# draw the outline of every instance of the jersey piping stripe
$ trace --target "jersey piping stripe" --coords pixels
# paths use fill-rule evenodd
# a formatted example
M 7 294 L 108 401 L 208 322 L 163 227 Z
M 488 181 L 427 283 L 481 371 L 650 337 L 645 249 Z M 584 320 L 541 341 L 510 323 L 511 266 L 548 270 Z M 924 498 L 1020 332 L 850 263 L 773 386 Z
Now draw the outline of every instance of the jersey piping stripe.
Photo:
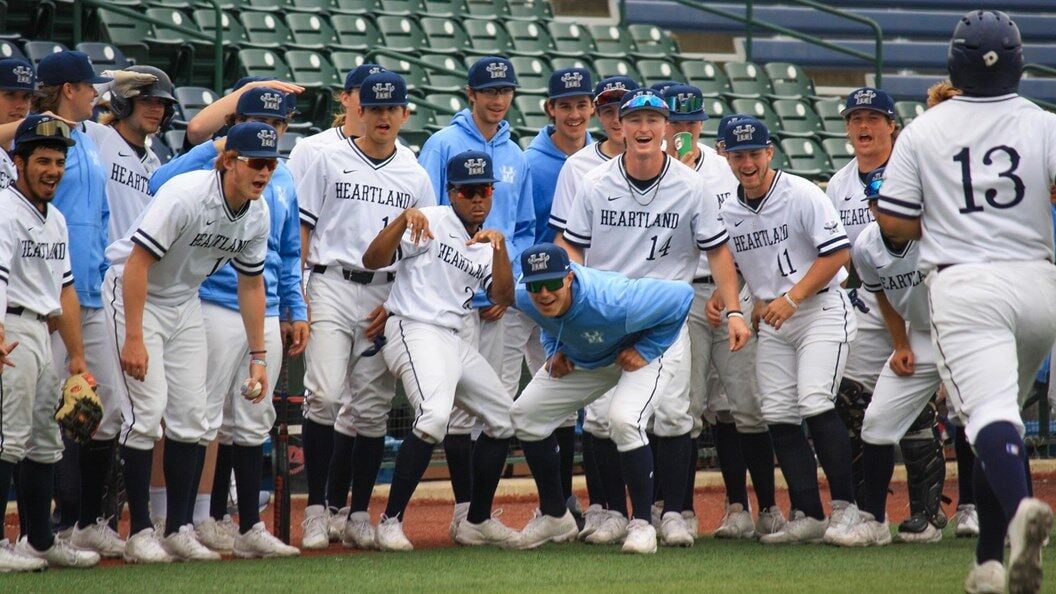
M 704 250 L 710 250 L 718 247 L 728 242 L 729 236 L 726 230 L 723 230 L 722 232 L 711 237 L 697 242 L 698 247 Z
M 836 252 L 851 247 L 848 238 L 844 235 L 829 239 L 818 246 L 818 250 L 819 256 L 826 256 Z
M 671 160 L 665 152 L 663 155 L 663 164 L 661 170 L 654 183 L 644 189 L 640 189 L 637 185 L 631 182 L 632 177 L 626 172 L 623 159 L 619 159 L 618 167 L 621 174 L 627 182 L 632 192 L 644 196 L 656 189 L 663 179 L 669 169 Z
M 8 268 L 0 266 L 0 278 L 4 283 L 8 283 L 9 277 L 10 272 Z
M 3 424 L 4 419 L 3 412 L 4 408 L 3 404 L 5 392 L 2 376 L 0 374 L 0 455 L 4 452 L 5 439 L 4 436 L 5 434 Z M 7 494 L 5 492 L 4 497 L 6 498 Z
M 264 271 L 264 262 L 248 264 L 242 263 L 235 258 L 232 262 L 232 266 L 240 273 L 246 276 L 256 276 L 262 274 Z
M 841 366 L 841 359 L 845 359 L 843 352 L 844 346 L 848 343 L 849 337 L 848 331 L 849 313 L 844 291 L 838 291 L 840 297 L 844 320 L 844 338 L 838 347 L 837 357 L 830 389 L 830 393 L 834 396 L 830 399 L 834 400 L 842 377 L 840 372 Z
M 923 209 L 922 205 L 909 202 L 883 195 L 882 194 L 878 200 L 878 208 L 880 212 L 902 218 L 920 218 Z
M 874 285 L 867 283 L 863 283 L 863 287 L 868 291 L 874 293 L 879 293 L 884 291 L 882 285 Z
M 591 238 L 578 235 L 567 229 L 563 231 L 564 238 L 574 245 L 586 248 L 590 247 L 591 242 Z
M 549 217 L 548 224 L 555 229 L 563 231 L 567 225 L 567 220 L 559 217 L 555 215 L 551 214 Z
M 658 360 L 658 367 L 654 381 L 654 385 L 649 397 L 641 409 L 637 420 L 637 424 L 639 435 L 643 442 L 648 443 L 648 437 L 643 422 L 642 422 L 646 412 L 649 408 L 652 401 L 656 394 L 661 376 L 663 371 L 663 355 Z
M 43 214 L 35 207 L 29 199 L 18 190 L 13 182 L 9 187 L 15 194 L 21 198 L 25 206 L 29 208 L 31 211 L 41 223 L 46 223 L 46 215 L 48 211 L 48 205 L 45 205 L 45 213 Z
M 775 176 L 767 192 L 756 208 L 752 208 L 747 202 L 744 196 L 743 190 L 743 186 L 738 185 L 737 192 L 737 202 L 744 206 L 748 210 L 754 214 L 758 214 L 762 209 L 777 187 L 780 178 L 783 172 L 780 170 L 776 170 Z
M 388 164 L 395 158 L 399 151 L 395 147 L 392 153 L 383 161 L 377 164 L 374 159 L 373 159 L 368 156 L 355 144 L 354 139 L 349 139 L 347 142 L 354 152 L 360 157 L 363 162 L 374 170 L 378 170 L 384 167 Z
M 155 259 L 160 260 L 165 254 L 167 250 L 161 247 L 160 243 L 141 230 L 137 230 L 131 239 L 132 242 L 142 247 L 150 253 Z
M 301 206 L 299 209 L 300 221 L 305 224 L 314 229 L 317 224 L 318 220 L 318 216 L 310 212 Z
M 410 351 L 407 344 L 403 326 L 403 320 L 399 320 L 399 325 L 401 341 L 408 359 L 412 374 L 414 378 L 416 387 L 420 396 L 419 402 L 415 416 L 414 422 L 412 424 L 412 429 L 417 429 L 417 424 L 423 413 L 422 406 L 425 399 L 425 394 L 421 386 L 413 361 Z
M 232 211 L 226 199 L 223 189 L 219 172 L 214 174 L 214 180 L 217 186 L 221 199 L 220 201 L 223 206 L 224 211 L 229 220 L 233 222 L 236 221 L 247 213 L 253 201 L 247 200 L 237 212 Z
M 594 145 L 595 151 L 598 156 L 605 161 L 611 160 L 612 158 L 603 152 L 601 146 L 604 142 L 595 142 Z
M 121 369 L 122 384 L 125 390 L 125 397 L 127 398 L 131 412 L 131 419 L 127 430 L 122 441 L 122 445 L 126 445 L 136 421 L 136 409 L 128 385 L 128 376 Z M 116 300 L 118 288 L 118 280 L 115 275 L 113 282 L 113 294 L 110 301 L 110 305 L 113 312 L 112 316 L 115 348 L 117 353 L 121 353 L 121 346 L 118 334 L 118 326 Z
M 934 343 L 939 353 L 941 360 L 941 364 L 947 371 L 946 375 L 949 377 L 956 393 L 956 397 L 958 404 L 962 404 L 964 401 L 961 395 L 961 391 L 954 377 L 952 370 L 948 364 L 948 360 L 941 345 L 939 338 L 939 333 L 932 315 L 929 322 Z M 934 306 L 931 297 L 931 290 L 926 291 L 930 311 L 934 311 Z M 959 405 L 957 408 L 961 408 Z
M 69 286 L 73 284 L 75 280 L 71 270 L 71 272 L 64 273 L 62 281 L 62 287 Z

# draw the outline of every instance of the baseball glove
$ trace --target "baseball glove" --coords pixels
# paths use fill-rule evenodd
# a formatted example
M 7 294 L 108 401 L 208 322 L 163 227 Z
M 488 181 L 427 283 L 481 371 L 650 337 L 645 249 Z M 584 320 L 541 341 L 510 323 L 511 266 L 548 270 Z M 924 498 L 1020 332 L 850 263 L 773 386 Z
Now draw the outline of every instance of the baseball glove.
M 62 404 L 54 416 L 66 437 L 80 444 L 87 443 L 98 428 L 103 416 L 102 404 L 96 392 L 96 381 L 89 372 L 70 376 L 65 382 L 62 393 Z

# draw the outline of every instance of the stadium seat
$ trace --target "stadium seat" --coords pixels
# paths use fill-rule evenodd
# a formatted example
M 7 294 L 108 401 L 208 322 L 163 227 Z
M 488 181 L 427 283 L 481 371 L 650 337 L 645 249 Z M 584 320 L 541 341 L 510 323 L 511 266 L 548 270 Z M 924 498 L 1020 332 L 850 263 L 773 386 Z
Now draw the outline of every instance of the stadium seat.
M 216 101 L 219 97 L 212 89 L 201 87 L 182 86 L 175 88 L 174 95 L 178 103 L 182 117 L 179 121 L 174 121 L 174 124 L 184 127 L 199 112 L 206 107 Z M 183 145 L 182 137 L 179 144 L 174 146 L 170 144 L 173 148 L 177 150 Z
M 293 12 L 303 12 L 315 14 L 321 14 L 328 13 L 335 8 L 332 0 L 290 0 L 286 7 L 287 10 Z
M 917 101 L 899 101 L 894 104 L 896 112 L 901 121 L 903 127 L 907 126 L 914 118 L 924 113 L 926 107 L 925 103 Z
M 424 11 L 424 3 L 420 0 L 378 0 L 377 5 L 377 14 L 397 16 L 416 16 Z
M 737 99 L 748 98 L 752 99 L 767 96 L 772 94 L 769 78 L 762 69 L 752 62 L 728 62 L 723 66 L 729 79 L 731 90 L 728 94 L 729 97 Z
M 846 129 L 844 120 L 840 113 L 844 105 L 842 100 L 838 98 L 825 98 L 814 101 L 814 105 L 815 109 L 822 121 L 823 130 L 818 134 L 823 137 L 836 138 L 844 138 L 846 135 Z
M 460 56 L 466 53 L 471 47 L 469 36 L 458 19 L 442 17 L 426 17 L 419 20 L 427 42 L 423 49 L 431 53 Z
M 31 63 L 35 66 L 46 56 L 69 49 L 60 43 L 48 41 L 27 41 L 23 46 L 23 53 Z
M 595 25 L 587 26 L 593 38 L 596 46 L 595 55 L 599 57 L 624 58 L 635 54 L 636 48 L 627 30 L 614 25 Z
M 405 80 L 408 86 L 408 90 L 412 90 L 422 91 L 428 84 L 428 78 L 423 67 L 406 61 L 383 55 L 379 55 L 374 57 L 373 61 L 387 70 L 400 74 Z
M 243 26 L 232 14 L 225 12 L 221 14 L 221 28 L 224 46 L 231 51 L 237 51 L 238 47 L 249 46 L 249 39 Z M 211 35 L 215 34 L 215 22 L 216 18 L 215 11 L 208 9 L 199 9 L 192 12 L 192 18 L 198 27 L 204 32 Z
M 839 170 L 854 158 L 853 146 L 845 138 L 827 138 L 822 141 L 823 148 L 829 156 L 833 166 L 834 170 Z
M 427 83 L 423 86 L 427 93 L 456 93 L 462 91 L 466 84 L 466 75 L 462 74 L 451 74 L 437 70 L 424 69 Z M 441 58 L 437 56 L 438 65 L 451 70 L 458 70 L 462 68 L 462 64 L 454 57 L 448 56 Z
M 401 129 L 399 136 L 402 142 L 416 154 L 420 153 L 422 147 L 428 139 L 431 133 L 427 131 L 419 130 L 405 130 Z
M 332 89 L 339 89 L 343 87 L 343 79 L 322 53 L 306 50 L 291 50 L 286 52 L 285 59 L 293 76 L 292 82 L 310 89 L 318 89 L 328 95 Z
M 365 62 L 365 57 L 363 53 L 357 52 L 335 51 L 330 53 L 330 60 L 334 67 L 342 77 L 346 76 L 349 72 Z
M 463 15 L 464 7 L 462 0 L 428 0 L 424 2 L 422 16 L 428 16 L 450 18 L 459 18 Z
M 767 100 L 763 99 L 734 99 L 731 103 L 733 112 L 747 114 L 757 118 L 767 125 L 772 135 L 779 136 L 781 133 L 780 122 L 775 112 Z
M 503 15 L 503 11 L 500 5 L 500 0 L 465 0 L 463 16 L 470 18 L 489 20 L 500 20 Z
M 702 135 L 712 138 L 716 137 L 718 125 L 722 116 L 728 113 L 732 113 L 732 110 L 724 99 L 720 97 L 706 97 L 704 103 L 704 110 L 709 119 L 703 122 L 702 131 Z
M 507 21 L 506 27 L 511 39 L 514 54 L 539 57 L 552 55 L 556 50 L 556 46 L 546 27 L 541 26 L 535 22 L 521 21 Z
M 0 59 L 12 58 L 21 59 L 26 59 L 26 57 L 20 48 L 12 41 L 4 39 L 0 39 Z
M 774 153 L 771 163 L 771 167 L 774 169 L 786 171 L 791 170 L 792 166 L 789 158 L 782 149 L 780 145 L 776 141 L 773 143 Z
M 470 46 L 466 53 L 477 55 L 509 55 L 513 50 L 513 45 L 509 35 L 502 23 L 498 21 L 487 21 L 475 19 L 465 19 L 462 23 L 469 38 Z
M 780 141 L 780 146 L 787 155 L 790 162 L 789 172 L 801 176 L 817 179 L 830 176 L 833 170 L 827 154 L 821 146 L 813 139 L 797 138 L 787 138 Z
M 374 13 L 376 9 L 376 4 L 374 0 L 333 0 L 333 4 L 331 10 L 332 14 L 340 14 L 366 16 Z
M 637 66 L 642 78 L 637 80 L 647 86 L 654 84 L 661 81 L 674 80 L 684 82 L 685 78 L 683 75 L 673 63 L 666 59 L 641 59 L 637 61 Z
M 424 105 L 417 105 L 413 100 L 409 102 L 410 113 L 408 119 L 401 128 L 401 135 L 406 131 L 425 131 L 436 125 L 436 121 L 434 112 L 431 108 Z
M 812 106 L 804 100 L 794 99 L 781 99 L 773 101 L 773 108 L 780 122 L 782 136 L 787 136 L 807 138 L 818 137 L 823 128 L 822 122 Z
M 626 59 L 604 58 L 600 58 L 594 61 L 594 66 L 595 80 L 599 80 L 613 76 L 627 76 L 635 80 L 641 80 L 643 76 L 635 66 L 634 63 Z
M 423 30 L 417 21 L 408 17 L 382 15 L 377 18 L 377 25 L 382 36 L 384 47 L 394 51 L 417 55 L 424 50 L 429 50 Z
M 445 127 L 449 124 L 452 115 L 468 107 L 468 101 L 462 94 L 429 94 L 424 97 L 424 101 L 428 102 L 430 107 L 435 106 L 434 115 L 436 122 L 437 129 Z
M 240 8 L 245 11 L 256 11 L 276 13 L 282 12 L 287 8 L 287 4 L 286 0 L 240 0 Z
M 514 98 L 514 103 L 523 118 L 523 124 L 518 130 L 522 136 L 534 137 L 542 127 L 549 125 L 550 119 L 546 112 L 545 107 L 546 98 L 544 96 L 532 95 L 519 95 Z
M 168 61 L 165 57 L 157 53 L 152 52 L 145 41 L 150 35 L 151 25 L 145 21 L 124 16 L 101 7 L 95 13 L 98 25 L 98 36 L 100 41 L 107 42 L 121 49 L 124 54 L 138 63 L 159 63 L 163 64 Z
M 246 11 L 240 14 L 239 18 L 247 34 L 250 48 L 267 49 L 281 51 L 285 46 L 293 41 L 288 27 L 279 15 L 270 13 Z
M 120 49 L 108 43 L 96 42 L 81 42 L 74 48 L 87 54 L 91 60 L 93 68 L 97 74 L 107 70 L 118 70 L 128 68 L 132 64 Z
M 519 147 L 524 151 L 528 150 L 534 140 L 535 135 L 529 135 L 525 134 L 517 137 L 514 137 Z
M 281 159 L 285 160 L 289 158 L 291 152 L 296 145 L 305 135 L 300 133 L 288 131 L 280 137 L 278 143 L 278 151 Z
M 554 16 L 550 4 L 547 0 L 502 0 L 505 5 L 503 12 L 508 19 L 542 22 L 553 20 Z
M 680 57 L 680 50 L 677 43 L 668 32 L 654 25 L 644 24 L 632 24 L 628 26 L 628 31 L 635 45 L 637 54 L 641 57 L 673 59 Z
M 332 25 L 338 39 L 338 45 L 333 48 L 350 51 L 367 52 L 372 49 L 383 45 L 381 34 L 374 22 L 365 16 L 357 15 L 343 15 L 335 14 L 332 18 Z
M 240 50 L 238 56 L 239 71 L 237 76 L 254 76 L 271 77 L 281 80 L 293 80 L 292 72 L 279 54 L 271 50 L 251 48 Z
M 512 129 L 525 128 L 525 122 L 523 114 L 522 114 L 515 104 L 511 103 L 506 115 L 505 119 L 509 124 Z
M 318 14 L 298 13 L 291 13 L 286 15 L 286 21 L 292 40 L 287 46 L 292 49 L 299 49 L 325 52 L 333 48 L 337 48 L 341 45 L 337 35 L 330 23 L 324 16 Z
M 593 73 L 596 72 L 592 61 L 588 56 L 578 57 L 580 58 L 555 56 L 550 61 L 551 67 L 555 70 L 572 67 L 585 68 Z
M 542 94 L 547 92 L 549 78 L 552 72 L 551 66 L 542 58 L 519 56 L 513 56 L 511 60 L 520 86 L 518 91 L 524 93 L 531 93 Z
M 555 45 L 554 55 L 570 57 L 579 57 L 594 53 L 597 49 L 588 29 L 575 23 L 560 21 L 552 21 L 546 25 Z
M 770 80 L 773 96 L 777 98 L 798 99 L 806 99 L 816 97 L 813 82 L 799 66 L 784 62 L 772 62 L 767 64 L 764 69 Z
M 724 96 L 731 91 L 728 79 L 723 71 L 712 62 L 705 60 L 687 60 L 682 62 L 681 69 L 687 83 L 700 88 L 705 96 L 710 97 Z
M 146 147 L 150 149 L 158 158 L 161 164 L 165 164 L 173 158 L 180 147 L 171 147 L 161 138 L 155 135 L 148 135 L 145 140 Z

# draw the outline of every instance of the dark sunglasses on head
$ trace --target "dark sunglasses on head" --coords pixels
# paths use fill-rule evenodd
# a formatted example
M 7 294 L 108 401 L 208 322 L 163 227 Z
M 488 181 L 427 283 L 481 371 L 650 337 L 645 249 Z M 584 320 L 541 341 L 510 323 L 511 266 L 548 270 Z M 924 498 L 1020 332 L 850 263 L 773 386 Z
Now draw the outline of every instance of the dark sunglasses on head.
M 241 156 L 237 156 L 238 160 L 246 163 L 251 169 L 258 170 L 266 169 L 270 171 L 274 170 L 277 166 L 278 160 L 275 158 L 254 158 Z
M 540 293 L 544 288 L 551 292 L 555 292 L 563 288 L 564 284 L 564 277 L 560 278 L 528 282 L 526 284 L 526 290 L 531 293 Z
M 869 184 L 867 185 L 865 193 L 867 197 L 871 198 L 879 195 L 881 188 L 884 182 L 884 178 L 878 178 L 869 182 Z
M 674 95 L 667 98 L 665 101 L 670 111 L 674 113 L 686 114 L 700 112 L 703 108 L 703 97 L 692 95 Z
M 70 139 L 71 135 L 70 127 L 64 121 L 56 119 L 42 121 L 37 123 L 32 129 L 33 134 L 40 137 L 53 137 L 65 139 Z

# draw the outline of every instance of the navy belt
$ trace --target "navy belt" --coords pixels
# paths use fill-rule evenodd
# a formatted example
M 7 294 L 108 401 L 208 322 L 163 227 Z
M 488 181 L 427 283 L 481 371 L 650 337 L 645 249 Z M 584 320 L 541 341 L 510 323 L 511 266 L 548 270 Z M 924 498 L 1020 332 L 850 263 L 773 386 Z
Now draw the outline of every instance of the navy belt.
M 692 280 L 692 284 L 714 284 L 714 277 L 711 275 L 705 275 L 707 276 L 697 277 Z
M 369 285 L 374 283 L 376 272 L 364 272 L 341 268 L 341 272 L 344 279 L 358 284 Z M 311 272 L 321 274 L 325 273 L 328 267 L 323 265 L 314 265 Z M 391 272 L 386 273 L 386 282 L 393 282 L 395 275 Z
M 11 315 L 22 316 L 27 313 L 28 317 L 35 318 L 41 322 L 46 322 L 49 317 L 30 311 L 23 307 L 19 306 L 13 307 L 10 306 L 6 308 L 6 313 Z

